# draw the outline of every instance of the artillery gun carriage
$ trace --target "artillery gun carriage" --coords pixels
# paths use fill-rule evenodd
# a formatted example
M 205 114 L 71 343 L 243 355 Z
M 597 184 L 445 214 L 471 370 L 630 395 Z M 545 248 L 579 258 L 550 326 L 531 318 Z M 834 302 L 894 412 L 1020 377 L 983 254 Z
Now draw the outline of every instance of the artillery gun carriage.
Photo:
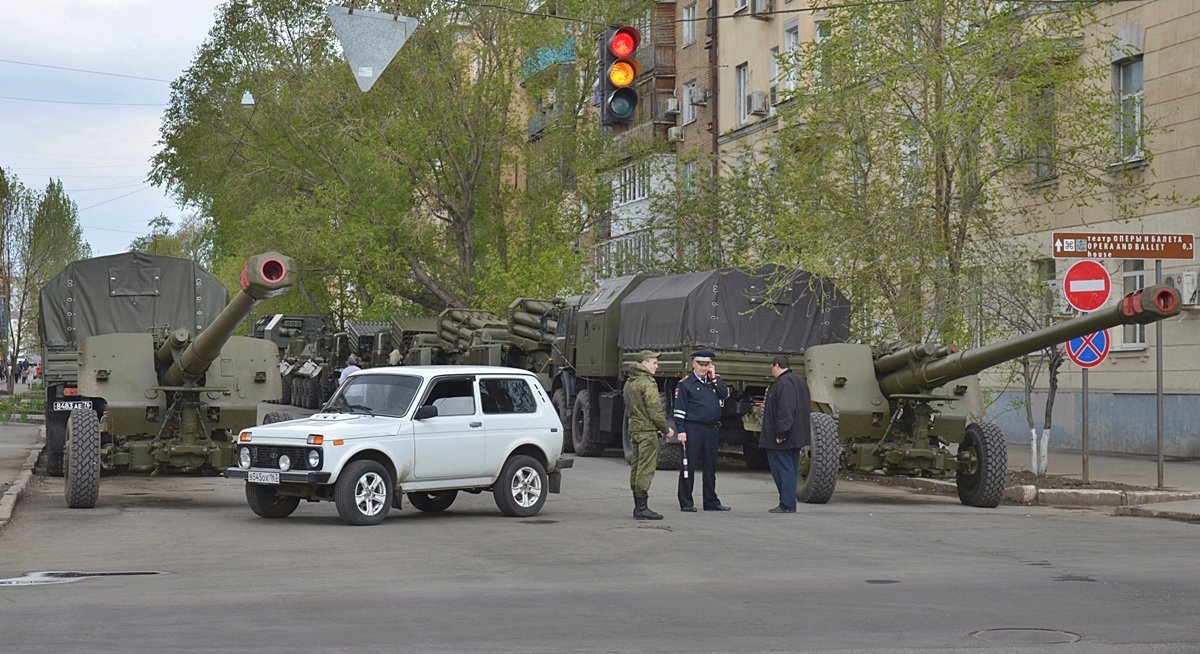
M 224 306 L 226 291 L 217 280 L 191 261 L 134 253 L 72 264 L 42 290 L 40 330 L 47 354 L 55 363 L 55 381 L 48 390 L 63 405 L 47 404 L 48 420 L 56 421 L 53 440 L 48 438 L 48 466 L 53 474 L 55 457 L 65 480 L 66 501 L 70 508 L 92 508 L 98 499 L 100 472 L 217 473 L 234 463 L 234 434 L 256 422 L 258 403 L 281 398 L 277 345 L 269 340 L 232 335 L 258 301 L 284 292 L 292 285 L 291 259 L 273 252 L 251 257 L 241 274 L 241 290 Z M 67 413 L 61 434 L 56 430 L 60 413 Z

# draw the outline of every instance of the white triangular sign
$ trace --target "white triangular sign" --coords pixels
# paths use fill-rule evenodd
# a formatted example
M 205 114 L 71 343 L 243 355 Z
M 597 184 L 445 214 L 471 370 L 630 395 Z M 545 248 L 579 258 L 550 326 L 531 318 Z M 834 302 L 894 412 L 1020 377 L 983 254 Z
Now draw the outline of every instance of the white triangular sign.
M 414 18 L 358 9 L 352 11 L 347 8 L 331 5 L 326 8 L 334 31 L 342 46 L 343 51 L 361 91 L 365 92 L 369 90 L 409 37 L 418 26 L 418 20 Z

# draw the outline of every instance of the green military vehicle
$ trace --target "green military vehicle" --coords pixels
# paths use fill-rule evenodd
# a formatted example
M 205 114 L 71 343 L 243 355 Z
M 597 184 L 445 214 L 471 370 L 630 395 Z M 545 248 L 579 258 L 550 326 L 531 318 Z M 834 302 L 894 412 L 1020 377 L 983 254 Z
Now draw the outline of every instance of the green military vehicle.
M 385 361 L 390 365 L 398 365 L 403 364 L 408 351 L 413 347 L 418 336 L 427 335 L 436 336 L 437 331 L 438 319 L 433 317 L 414 317 L 397 315 L 392 318 L 389 329 L 376 335 L 374 350 L 380 361 Z
M 41 291 L 39 333 L 43 342 L 46 379 L 47 468 L 51 475 L 65 476 L 65 494 L 69 508 L 92 508 L 97 501 L 100 471 L 167 473 L 219 472 L 233 463 L 235 433 L 256 423 L 258 402 L 280 399 L 277 346 L 265 340 L 231 335 L 259 300 L 284 292 L 292 284 L 291 259 L 273 252 L 251 257 L 242 273 L 242 290 L 227 304 L 227 292 L 217 279 L 192 261 L 142 253 L 129 253 L 71 263 Z
M 798 361 L 801 353 L 815 345 L 847 340 L 850 305 L 831 283 L 804 272 L 768 266 L 752 272 L 728 269 L 669 276 L 634 275 L 601 281 L 595 292 L 563 302 L 553 351 L 560 363 L 551 382 L 552 399 L 567 429 L 572 450 L 582 456 L 598 456 L 610 447 L 623 447 L 627 457 L 631 454 L 621 393 L 623 376 L 634 365 L 636 353 L 644 348 L 662 352 L 657 378 L 667 413 L 670 417 L 676 383 L 691 370 L 690 353 L 698 348 L 712 350 L 717 356 L 717 370 L 732 392 L 724 406 L 720 434 L 721 443 L 742 450 L 748 467 L 766 468 L 765 457 L 757 448 L 762 399 L 771 380 L 770 363 L 773 356 L 783 353 Z M 660 449 L 659 468 L 677 469 L 682 455 L 679 445 L 673 440 Z
M 317 342 L 327 331 L 327 320 L 320 316 L 305 315 L 271 314 L 257 320 L 252 331 L 252 336 L 265 339 L 275 343 L 279 351 L 280 369 L 282 392 L 279 403 L 289 405 L 293 403 L 292 390 L 296 371 L 303 362 L 300 357 L 309 344 Z

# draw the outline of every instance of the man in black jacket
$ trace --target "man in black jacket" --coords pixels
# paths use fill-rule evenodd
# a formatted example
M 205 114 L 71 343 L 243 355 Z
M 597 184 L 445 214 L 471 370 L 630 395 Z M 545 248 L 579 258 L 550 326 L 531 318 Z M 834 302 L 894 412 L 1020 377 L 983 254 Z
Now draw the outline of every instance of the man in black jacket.
M 796 509 L 797 482 L 800 450 L 811 443 L 810 424 L 810 415 L 811 396 L 805 379 L 790 370 L 790 362 L 786 356 L 778 355 L 772 359 L 772 371 L 775 381 L 766 391 L 763 425 L 758 446 L 765 451 L 774 482 L 779 492 L 779 504 L 768 511 L 772 513 L 794 513 Z

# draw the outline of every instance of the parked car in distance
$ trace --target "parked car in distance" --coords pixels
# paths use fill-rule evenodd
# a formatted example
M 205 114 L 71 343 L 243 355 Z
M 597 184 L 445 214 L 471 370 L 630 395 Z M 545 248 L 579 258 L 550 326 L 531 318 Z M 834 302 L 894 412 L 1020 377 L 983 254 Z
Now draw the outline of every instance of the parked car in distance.
M 539 513 L 549 494 L 560 492 L 562 469 L 571 467 L 573 459 L 562 457 L 563 427 L 541 383 L 532 372 L 512 368 L 476 366 L 403 366 L 365 369 L 350 376 L 317 415 L 255 427 L 238 434 L 237 465 L 224 471 L 227 478 L 245 480 L 246 501 L 254 512 L 265 519 L 290 516 L 301 500 L 334 502 L 343 521 L 356 526 L 381 523 L 391 507 L 399 507 L 402 493 L 420 511 L 439 512 L 448 509 L 460 491 L 475 493 L 491 490 L 502 514 L 523 518 Z

